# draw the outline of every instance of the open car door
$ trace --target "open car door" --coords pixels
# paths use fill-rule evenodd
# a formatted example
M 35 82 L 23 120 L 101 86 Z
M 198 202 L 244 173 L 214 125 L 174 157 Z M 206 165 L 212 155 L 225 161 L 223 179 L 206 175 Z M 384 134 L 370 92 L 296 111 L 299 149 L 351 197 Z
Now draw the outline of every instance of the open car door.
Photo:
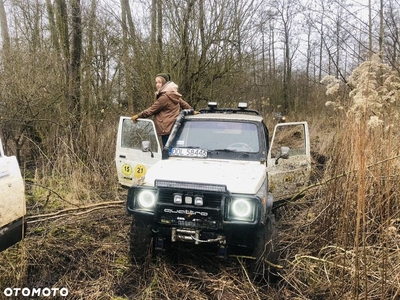
M 2 251 L 13 245 L 19 241 L 24 237 L 26 224 L 25 218 L 26 212 L 25 191 L 23 179 L 20 170 L 18 162 L 15 156 L 5 156 L 0 138 L 0 251 Z
M 129 187 L 135 184 L 139 184 L 145 175 L 148 168 L 155 163 L 160 160 L 162 156 L 160 144 L 158 139 L 153 121 L 148 119 L 139 119 L 135 122 L 132 121 L 130 117 L 120 117 L 116 146 L 116 158 L 115 156 L 119 184 L 120 183 L 123 187 Z
M 311 165 L 310 144 L 309 131 L 307 122 L 292 122 L 290 123 L 280 123 L 275 126 L 268 155 L 268 170 L 269 190 L 273 195 L 275 201 L 283 200 L 301 196 L 301 191 L 309 184 L 311 172 Z

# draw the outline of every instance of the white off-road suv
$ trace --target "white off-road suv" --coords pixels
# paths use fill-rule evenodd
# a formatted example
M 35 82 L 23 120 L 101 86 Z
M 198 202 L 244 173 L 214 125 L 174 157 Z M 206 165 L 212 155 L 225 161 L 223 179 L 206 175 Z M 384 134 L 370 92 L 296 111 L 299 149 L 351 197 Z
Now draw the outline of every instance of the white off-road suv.
M 128 188 L 127 211 L 133 215 L 131 230 L 131 252 L 134 259 L 140 264 L 152 250 L 164 249 L 175 243 L 189 243 L 200 246 L 205 245 L 215 248 L 215 253 L 220 256 L 240 255 L 253 258 L 250 264 L 251 270 L 256 274 L 265 273 L 266 261 L 274 261 L 276 254 L 273 241 L 276 232 L 273 208 L 276 201 L 293 197 L 308 184 L 311 169 L 310 146 L 307 122 L 277 124 L 270 144 L 269 133 L 261 115 L 257 111 L 248 109 L 246 103 L 240 103 L 238 108 L 217 108 L 216 103 L 210 103 L 209 108 L 201 110 L 199 114 L 193 114 L 193 110 L 184 110 L 177 119 L 166 146 L 162 150 L 157 138 L 152 120 L 140 119 L 135 123 L 128 117 L 120 117 L 116 151 L 116 165 L 120 184 Z
M 1 138 L 0 141 L 0 252 L 20 241 L 24 236 L 26 224 L 25 219 L 26 210 L 25 197 L 25 189 L 18 162 L 15 156 L 5 156 L 2 145 Z

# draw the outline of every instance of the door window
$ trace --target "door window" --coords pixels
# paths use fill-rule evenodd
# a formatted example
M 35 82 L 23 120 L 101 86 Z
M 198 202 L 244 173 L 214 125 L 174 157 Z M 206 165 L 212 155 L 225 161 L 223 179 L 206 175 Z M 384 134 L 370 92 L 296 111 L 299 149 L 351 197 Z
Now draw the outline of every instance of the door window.
M 153 127 L 153 123 L 149 122 L 133 122 L 129 119 L 124 119 L 122 126 L 121 147 L 125 148 L 138 149 L 142 149 L 142 141 L 150 141 L 150 146 L 152 151 L 156 153 L 158 152 L 158 148 L 157 137 Z

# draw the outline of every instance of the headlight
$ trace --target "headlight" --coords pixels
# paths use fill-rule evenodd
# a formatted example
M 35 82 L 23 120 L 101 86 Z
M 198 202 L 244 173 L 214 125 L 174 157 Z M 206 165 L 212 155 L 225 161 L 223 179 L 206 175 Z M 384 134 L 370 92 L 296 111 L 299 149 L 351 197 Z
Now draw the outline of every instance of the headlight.
M 152 209 L 155 205 L 156 201 L 156 197 L 154 192 L 147 190 L 142 190 L 144 191 L 140 191 L 137 196 L 137 204 L 142 208 L 148 210 L 152 210 Z
M 243 198 L 233 198 L 230 203 L 227 210 L 228 214 L 228 220 L 233 221 L 242 221 L 253 222 L 255 218 L 256 210 L 256 205 L 254 200 L 253 199 Z
M 248 200 L 244 199 L 236 199 L 232 202 L 231 206 L 232 211 L 232 215 L 239 218 L 247 218 L 251 213 L 252 212 L 251 205 Z

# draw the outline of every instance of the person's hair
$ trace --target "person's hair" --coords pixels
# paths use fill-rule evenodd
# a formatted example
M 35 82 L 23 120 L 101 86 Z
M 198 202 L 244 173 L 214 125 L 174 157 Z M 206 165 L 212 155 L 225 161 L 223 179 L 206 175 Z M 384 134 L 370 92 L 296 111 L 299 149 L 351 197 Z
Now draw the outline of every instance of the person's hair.
M 156 78 L 160 78 L 163 86 L 164 85 L 165 85 L 167 81 L 166 80 L 164 77 L 160 76 L 156 76 Z

